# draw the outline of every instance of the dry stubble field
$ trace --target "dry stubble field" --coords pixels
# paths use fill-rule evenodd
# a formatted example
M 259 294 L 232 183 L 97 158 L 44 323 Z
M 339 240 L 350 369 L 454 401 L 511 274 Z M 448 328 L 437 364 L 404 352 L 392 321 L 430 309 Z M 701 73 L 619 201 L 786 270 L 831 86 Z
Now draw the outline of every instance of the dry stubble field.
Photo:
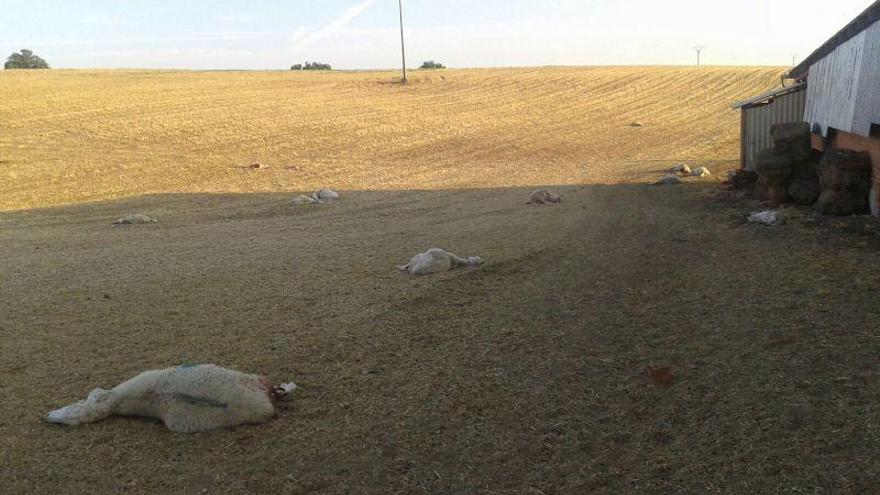
M 743 227 L 738 217 L 755 204 L 711 201 L 717 179 L 669 190 L 644 185 L 676 161 L 707 165 L 718 174 L 737 163 L 738 117 L 726 104 L 775 85 L 782 70 L 758 68 L 548 68 L 418 73 L 409 87 L 392 84 L 392 73 L 222 73 L 131 71 L 0 72 L 0 394 L 0 493 L 779 493 L 867 493 L 878 487 L 878 346 L 880 254 L 872 223 L 794 222 L 776 230 Z M 40 423 L 41 413 L 147 369 L 191 362 L 210 362 L 298 382 L 302 388 L 270 424 L 195 435 L 174 435 L 154 421 L 118 418 L 72 430 Z M 487 259 L 484 268 L 413 279 L 391 270 L 414 253 L 435 245 Z M 285 206 L 292 193 L 319 187 L 341 189 L 343 202 L 310 209 Z M 522 204 L 530 188 L 549 184 L 566 193 L 564 204 L 541 209 Z M 671 389 L 653 389 L 643 371 L 654 363 L 672 365 L 677 381 Z M 134 210 L 158 217 L 156 225 L 114 229 L 108 222 Z M 261 171 L 241 168 L 255 160 L 268 166 Z

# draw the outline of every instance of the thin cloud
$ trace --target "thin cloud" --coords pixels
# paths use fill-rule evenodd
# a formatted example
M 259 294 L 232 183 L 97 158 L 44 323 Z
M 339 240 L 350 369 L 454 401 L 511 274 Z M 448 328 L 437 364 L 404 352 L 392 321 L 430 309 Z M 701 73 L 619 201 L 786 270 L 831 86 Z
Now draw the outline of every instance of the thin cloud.
M 239 55 L 252 55 L 257 53 L 251 50 L 202 49 L 150 49 L 146 50 L 122 50 L 91 52 L 72 54 L 53 57 L 53 59 L 66 60 L 86 58 L 96 58 L 113 56 L 152 55 L 207 55 L 211 56 L 218 55 L 222 56 Z
M 88 16 L 82 18 L 81 22 L 86 25 L 91 26 L 113 27 L 122 25 L 124 21 L 122 18 L 116 16 L 96 15 Z
M 306 28 L 300 28 L 294 33 L 293 38 L 292 48 L 297 51 L 308 47 L 317 42 L 331 37 L 343 30 L 368 9 L 374 2 L 374 0 L 366 0 L 349 8 L 340 16 L 321 28 L 313 32 L 309 32 Z
M 221 14 L 214 17 L 217 22 L 233 24 L 240 23 L 252 23 L 258 20 L 257 16 L 250 14 Z
M 48 40 L 24 42 L 32 46 L 43 47 L 83 46 L 98 45 L 152 44 L 161 43 L 170 43 L 216 41 L 233 41 L 263 39 L 271 37 L 273 33 L 259 32 L 217 32 L 215 33 L 196 33 L 158 37 L 130 38 L 109 38 L 85 40 Z

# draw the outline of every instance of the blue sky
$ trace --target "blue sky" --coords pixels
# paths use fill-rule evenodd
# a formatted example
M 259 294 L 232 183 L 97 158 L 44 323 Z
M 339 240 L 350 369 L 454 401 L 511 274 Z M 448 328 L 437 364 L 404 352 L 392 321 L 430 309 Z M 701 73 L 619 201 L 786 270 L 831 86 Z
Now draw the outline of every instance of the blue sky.
M 692 64 L 696 56 L 690 47 L 705 44 L 704 62 L 721 65 L 790 65 L 793 55 L 804 57 L 871 4 L 873 0 L 837 0 L 832 8 L 816 9 L 803 0 L 740 0 L 736 2 L 685 0 L 404 0 L 408 58 L 412 66 L 432 58 L 453 67 L 639 64 Z M 0 15 L 0 55 L 30 47 L 57 68 L 85 68 L 282 69 L 307 60 L 318 60 L 342 69 L 396 67 L 399 63 L 397 0 L 190 0 L 186 1 L 108 0 L 4 0 Z

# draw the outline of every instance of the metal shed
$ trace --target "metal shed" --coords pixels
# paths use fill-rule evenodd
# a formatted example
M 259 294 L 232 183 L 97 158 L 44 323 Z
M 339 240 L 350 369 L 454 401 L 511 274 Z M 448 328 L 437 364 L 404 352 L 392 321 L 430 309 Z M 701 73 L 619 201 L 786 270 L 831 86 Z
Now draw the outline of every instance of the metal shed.
M 741 109 L 742 113 L 741 124 L 741 164 L 744 169 L 754 171 L 757 154 L 764 149 L 770 148 L 773 144 L 770 133 L 771 127 L 776 124 L 799 122 L 803 122 L 807 93 L 807 84 L 802 83 L 790 87 L 780 88 L 732 105 L 733 109 Z
M 812 142 L 814 148 L 821 151 L 830 147 L 870 153 L 872 162 L 872 187 L 870 205 L 873 215 L 880 217 L 880 0 L 878 0 L 801 63 L 790 71 L 787 77 L 808 84 L 807 99 L 804 118 L 813 131 Z
M 800 64 L 791 70 L 787 77 L 801 81 L 809 81 L 808 97 L 804 119 L 811 124 L 814 133 L 828 138 L 829 128 L 867 138 L 871 138 L 875 128 L 880 122 L 880 0 L 878 0 L 859 16 L 824 44 Z

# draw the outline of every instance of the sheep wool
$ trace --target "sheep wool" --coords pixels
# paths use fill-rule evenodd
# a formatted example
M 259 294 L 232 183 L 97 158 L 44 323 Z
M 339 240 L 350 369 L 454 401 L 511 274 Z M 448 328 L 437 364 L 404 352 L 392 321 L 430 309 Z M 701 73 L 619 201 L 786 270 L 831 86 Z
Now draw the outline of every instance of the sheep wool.
M 562 203 L 562 196 L 553 193 L 545 189 L 541 189 L 533 192 L 529 197 L 527 204 L 532 205 L 537 205 L 558 203 Z
M 297 387 L 292 382 L 274 388 L 270 381 L 258 375 L 243 373 L 209 364 L 201 365 L 186 365 L 159 370 L 146 371 L 110 390 L 95 388 L 84 400 L 48 413 L 44 419 L 49 422 L 73 426 L 98 421 L 112 415 L 153 417 L 159 419 L 172 431 L 189 433 L 234 426 L 247 423 L 265 423 L 275 415 L 274 401 L 292 392 Z
M 467 266 L 475 267 L 483 264 L 483 260 L 479 257 L 474 256 L 466 258 L 462 258 L 455 255 L 442 249 L 434 248 L 413 257 L 407 265 L 397 267 L 398 270 L 405 271 L 415 275 L 423 275 L 444 272 L 460 267 Z
M 321 189 L 312 193 L 312 197 L 316 199 L 321 201 L 334 200 L 340 200 L 340 194 L 334 190 L 328 189 Z

